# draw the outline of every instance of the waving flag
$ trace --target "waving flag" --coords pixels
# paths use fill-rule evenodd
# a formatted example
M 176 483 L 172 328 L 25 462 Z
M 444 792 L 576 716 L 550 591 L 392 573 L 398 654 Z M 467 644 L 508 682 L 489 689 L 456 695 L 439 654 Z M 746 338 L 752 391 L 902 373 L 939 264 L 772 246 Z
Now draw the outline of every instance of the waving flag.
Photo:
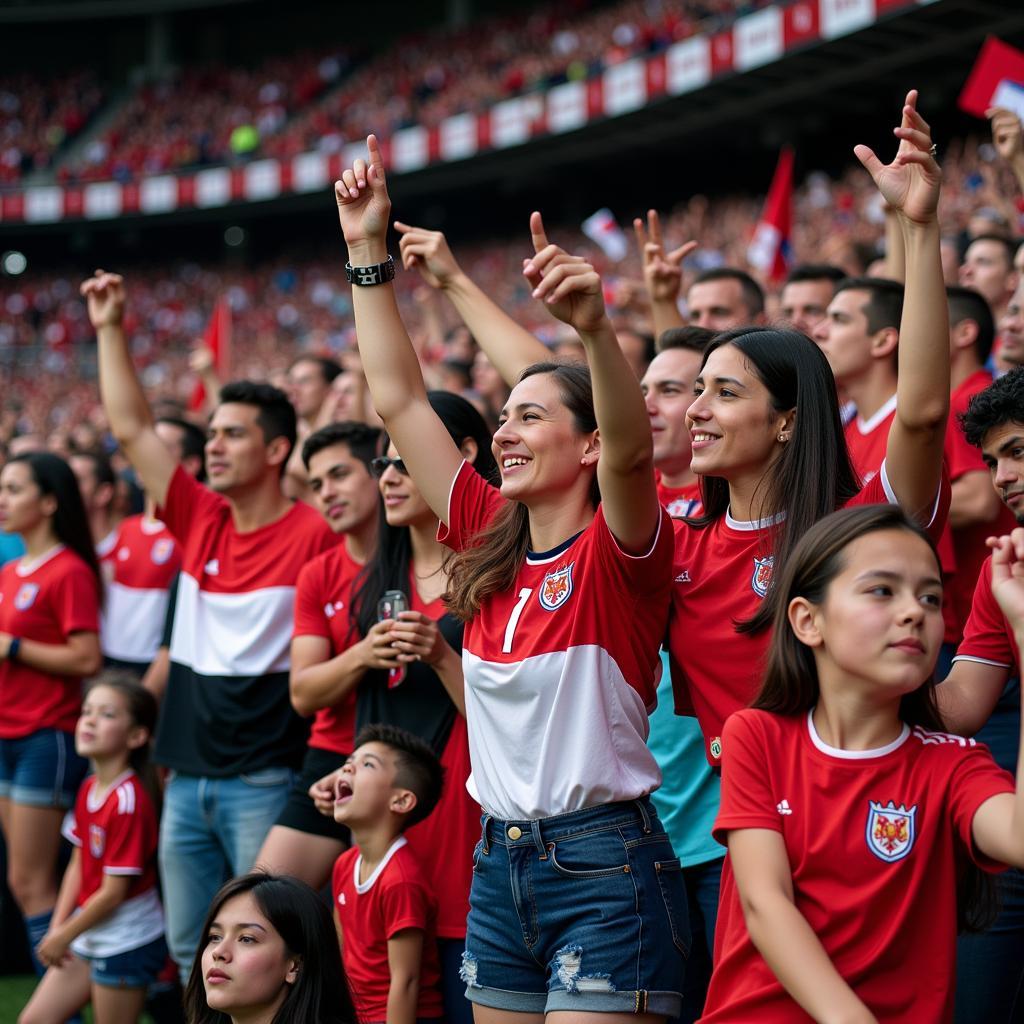
M 223 296 L 217 303 L 204 333 L 203 344 L 213 353 L 213 364 L 219 378 L 223 381 L 229 376 L 231 341 L 231 315 L 229 303 Z M 189 404 L 190 410 L 195 411 L 203 409 L 206 401 L 206 391 L 202 381 L 197 379 Z
M 582 225 L 583 232 L 602 249 L 604 253 L 610 260 L 618 262 L 625 258 L 628 251 L 628 243 L 625 235 L 617 223 L 613 214 L 608 208 L 602 208 L 584 221 Z
M 760 219 L 748 249 L 748 261 L 774 282 L 785 277 L 791 261 L 792 204 L 794 152 L 790 147 L 784 147 L 780 153 L 779 159 Z

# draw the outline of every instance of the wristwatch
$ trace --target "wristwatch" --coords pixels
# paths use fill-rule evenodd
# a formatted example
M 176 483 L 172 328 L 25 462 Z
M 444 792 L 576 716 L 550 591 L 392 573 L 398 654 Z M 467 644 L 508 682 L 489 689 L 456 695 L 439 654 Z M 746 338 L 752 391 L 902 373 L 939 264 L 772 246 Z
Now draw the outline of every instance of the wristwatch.
M 11 637 L 9 644 L 8 651 L 6 655 L 6 660 L 12 662 L 16 660 L 21 644 L 21 639 L 18 637 Z
M 363 267 L 353 267 L 349 261 L 345 266 L 346 278 L 349 284 L 366 287 L 382 284 L 393 280 L 395 276 L 395 265 L 393 257 L 389 255 L 385 262 Z

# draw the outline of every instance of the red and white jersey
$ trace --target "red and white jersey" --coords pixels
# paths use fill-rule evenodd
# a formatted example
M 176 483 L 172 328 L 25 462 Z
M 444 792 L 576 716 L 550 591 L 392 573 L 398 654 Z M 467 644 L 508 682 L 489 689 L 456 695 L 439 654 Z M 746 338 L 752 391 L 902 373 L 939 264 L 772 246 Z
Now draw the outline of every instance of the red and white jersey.
M 845 434 L 849 455 L 855 471 L 864 484 L 870 481 L 878 472 L 885 458 L 889 433 L 896 411 L 897 397 L 895 393 L 870 419 L 866 420 L 857 415 L 846 425 Z
M 657 481 L 657 491 L 659 503 L 664 507 L 673 518 L 680 518 L 700 515 L 702 511 L 702 500 L 699 481 L 680 487 L 670 487 L 666 485 L 658 474 Z
M 770 629 L 755 635 L 737 632 L 735 624 L 751 619 L 770 586 L 774 562 L 772 547 L 773 519 L 742 523 L 727 514 L 709 526 L 697 529 L 680 520 L 674 520 L 675 536 L 672 600 L 668 639 L 676 712 L 698 717 L 703 732 L 709 764 L 718 765 L 721 756 L 723 725 L 730 714 L 750 704 L 759 687 L 770 637 Z M 879 503 L 897 504 L 884 467 L 846 506 Z M 930 531 L 938 532 L 948 513 L 949 488 L 943 485 Z
M 672 538 L 669 517 L 664 512 L 650 551 L 637 558 L 624 553 L 609 530 L 600 506 L 590 526 L 551 552 L 529 553 L 510 588 L 487 597 L 478 613 L 466 626 L 463 656 L 466 684 L 466 707 L 473 772 L 471 791 L 488 812 L 500 818 L 533 819 L 642 796 L 660 785 L 660 772 L 646 745 L 649 711 L 654 705 L 669 595 Z M 448 504 L 448 526 L 440 525 L 439 540 L 456 550 L 465 549 L 504 503 L 498 491 L 464 463 L 454 478 Z
M 99 598 L 96 579 L 86 563 L 72 550 L 59 546 L 33 562 L 23 558 L 5 564 L 0 570 L 0 631 L 21 639 L 54 645 L 65 645 L 72 633 L 99 631 Z M 40 729 L 51 728 L 73 733 L 79 715 L 81 703 L 81 678 L 45 673 L 18 661 L 3 659 L 0 663 L 0 738 L 7 739 L 22 737 Z
M 95 551 L 105 583 L 108 584 L 113 577 L 114 567 L 114 557 L 119 537 L 120 525 L 113 528 L 108 534 L 95 544 Z
M 106 918 L 74 940 L 72 949 L 81 955 L 96 957 L 112 955 L 141 947 L 163 935 L 163 915 L 156 888 L 157 816 L 148 794 L 135 773 L 128 769 L 103 791 L 94 776 L 89 776 L 80 787 L 74 810 L 66 819 L 63 830 L 65 837 L 80 850 L 81 881 L 76 907 L 81 908 L 101 886 L 104 875 L 130 876 L 132 880 L 125 900 Z
M 827 746 L 816 733 L 810 715 L 780 716 L 747 708 L 733 715 L 726 724 L 720 809 L 713 835 L 725 845 L 731 830 L 766 829 L 780 833 L 788 854 L 796 905 L 824 947 L 835 968 L 879 1021 L 889 1024 L 935 1024 L 952 1020 L 956 941 L 957 881 L 968 858 L 987 871 L 1001 868 L 976 851 L 971 827 L 978 807 L 995 795 L 1014 792 L 1014 781 L 976 741 L 906 725 L 897 739 L 882 749 L 848 752 Z M 783 988 L 749 937 L 729 857 L 723 870 L 712 976 L 701 1024 L 757 1020 L 761 1024 L 790 1024 L 812 1020 Z
M 1008 676 L 1018 672 L 1021 664 L 1020 651 L 1017 645 L 1014 632 L 992 592 L 992 564 L 990 556 L 983 564 L 974 593 L 974 598 L 962 641 L 953 660 L 973 661 L 1007 669 Z
M 342 934 L 342 955 L 345 972 L 360 1020 L 369 1024 L 387 1021 L 387 1004 L 391 978 L 387 950 L 388 940 L 407 928 L 424 932 L 416 1019 L 443 1017 L 439 962 L 434 929 L 435 907 L 430 888 L 404 838 L 396 839 L 372 874 L 363 882 L 359 881 L 362 857 L 358 848 L 350 848 L 336 860 L 332 877 L 333 903 Z
M 156 655 L 163 631 L 169 597 L 169 588 L 181 565 L 181 550 L 173 536 L 163 523 L 140 514 L 123 519 L 106 564 L 110 567 L 101 626 L 101 645 L 104 656 L 122 661 L 148 665 Z
M 364 566 L 352 559 L 343 541 L 306 565 L 299 574 L 296 589 L 293 636 L 319 636 L 329 641 L 331 657 L 338 656 L 361 638 L 351 618 L 352 584 Z M 316 711 L 308 746 L 348 755 L 353 748 L 357 687 L 353 687 L 345 697 L 335 705 Z

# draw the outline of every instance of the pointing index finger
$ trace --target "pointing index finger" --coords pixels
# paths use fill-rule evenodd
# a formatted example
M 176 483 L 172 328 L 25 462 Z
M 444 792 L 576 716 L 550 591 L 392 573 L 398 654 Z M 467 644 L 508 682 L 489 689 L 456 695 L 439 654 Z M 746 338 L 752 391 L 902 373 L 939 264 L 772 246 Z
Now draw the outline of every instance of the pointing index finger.
M 367 147 L 370 164 L 377 182 L 379 183 L 384 181 L 385 177 L 383 161 L 379 143 L 376 136 L 372 133 L 367 136 Z
M 535 210 L 530 217 L 530 228 L 532 241 L 535 253 L 539 253 L 550 244 L 545 231 L 541 214 Z
M 661 246 L 663 242 L 659 215 L 656 209 L 648 209 L 648 226 L 651 241 Z

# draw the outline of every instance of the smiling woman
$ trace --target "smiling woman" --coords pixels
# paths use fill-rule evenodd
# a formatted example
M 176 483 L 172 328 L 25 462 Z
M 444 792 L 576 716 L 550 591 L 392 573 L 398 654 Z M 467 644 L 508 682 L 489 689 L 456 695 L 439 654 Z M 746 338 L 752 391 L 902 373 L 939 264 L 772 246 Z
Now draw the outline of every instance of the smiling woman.
M 254 872 L 228 882 L 215 896 L 203 928 L 202 937 L 185 993 L 185 1010 L 188 1024 L 324 1024 L 355 1024 L 355 1013 L 343 971 L 334 928 L 327 907 L 314 891 L 296 879 Z

